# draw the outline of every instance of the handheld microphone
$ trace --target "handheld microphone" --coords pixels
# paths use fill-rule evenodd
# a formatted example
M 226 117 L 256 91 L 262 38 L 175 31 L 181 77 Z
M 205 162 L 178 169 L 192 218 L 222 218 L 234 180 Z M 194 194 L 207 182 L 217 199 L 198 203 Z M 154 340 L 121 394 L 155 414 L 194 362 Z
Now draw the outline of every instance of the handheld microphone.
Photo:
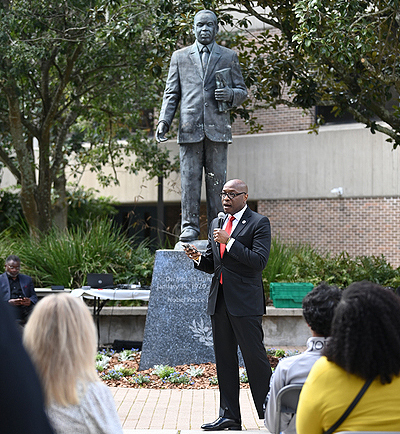
M 218 226 L 221 230 L 222 229 L 226 215 L 222 212 L 219 212 L 218 215 Z

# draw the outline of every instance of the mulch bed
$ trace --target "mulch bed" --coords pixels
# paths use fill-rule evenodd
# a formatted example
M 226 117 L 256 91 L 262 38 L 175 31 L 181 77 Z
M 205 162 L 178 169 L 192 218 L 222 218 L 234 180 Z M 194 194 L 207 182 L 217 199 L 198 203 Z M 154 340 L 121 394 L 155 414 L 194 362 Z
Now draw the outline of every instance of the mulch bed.
M 150 382 L 146 383 L 138 384 L 130 377 L 123 377 L 117 380 L 101 380 L 106 384 L 111 387 L 137 388 L 160 389 L 217 389 L 218 385 L 213 384 L 210 382 L 210 378 L 216 378 L 216 367 L 214 363 L 209 363 L 186 365 L 181 365 L 174 367 L 175 372 L 181 374 L 187 373 L 187 371 L 191 366 L 196 367 L 200 367 L 204 369 L 202 376 L 198 377 L 192 377 L 192 380 L 190 384 L 182 384 L 172 383 L 159 378 L 158 376 L 152 373 L 154 369 L 139 371 L 140 353 L 136 355 L 134 360 L 122 361 L 118 361 L 118 353 L 113 355 L 105 374 L 116 365 L 122 365 L 127 368 L 135 369 L 136 375 L 141 374 L 149 377 Z M 272 368 L 275 368 L 280 358 L 268 355 L 269 360 Z M 249 383 L 241 383 L 241 388 L 249 388 Z

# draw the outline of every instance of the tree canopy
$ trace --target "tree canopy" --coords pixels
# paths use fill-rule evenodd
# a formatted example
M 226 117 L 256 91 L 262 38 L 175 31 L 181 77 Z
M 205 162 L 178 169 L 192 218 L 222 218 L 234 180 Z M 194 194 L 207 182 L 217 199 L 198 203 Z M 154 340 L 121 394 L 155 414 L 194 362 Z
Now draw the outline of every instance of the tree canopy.
M 60 227 L 66 227 L 66 170 L 76 174 L 86 167 L 97 172 L 101 182 L 109 182 L 109 178 L 103 176 L 102 168 L 107 162 L 114 168 L 124 166 L 127 170 L 136 171 L 139 164 L 127 165 L 124 157 L 133 153 L 145 155 L 144 159 L 147 164 L 150 152 L 165 170 L 167 153 L 157 149 L 151 141 L 146 141 L 149 132 L 143 126 L 143 114 L 154 107 L 160 94 L 153 70 L 153 47 L 157 45 L 153 32 L 155 3 L 151 0 L 136 1 L 120 0 L 65 0 L 61 2 L 48 0 L 14 1 L 2 0 L 0 7 L 0 160 L 11 172 L 21 186 L 20 194 L 23 211 L 32 233 L 48 231 L 54 219 Z M 151 169 L 157 174 L 159 170 L 154 164 Z
M 163 4 L 164 11 L 168 11 L 170 21 L 174 22 L 176 29 L 184 28 L 183 22 L 189 14 L 202 8 L 208 8 L 216 11 L 222 24 L 228 24 L 238 31 L 225 34 L 226 43 L 240 52 L 240 59 L 247 86 L 251 89 L 252 101 L 241 113 L 255 128 L 256 123 L 251 123 L 251 113 L 254 109 L 275 107 L 280 104 L 309 110 L 316 106 L 330 106 L 335 114 L 351 113 L 355 120 L 366 125 L 372 132 L 379 131 L 386 135 L 395 148 L 400 142 L 400 114 L 398 97 L 400 92 L 400 68 L 399 31 L 400 17 L 398 0 L 287 0 L 278 2 L 271 0 L 210 0 L 191 2 L 189 6 L 186 0 L 166 0 Z M 249 18 L 256 18 L 265 28 L 256 32 L 249 29 Z M 172 11 L 179 11 L 171 18 Z
M 153 177 L 177 168 L 177 164 L 168 164 L 169 155 L 148 138 L 153 120 L 143 115 L 159 107 L 164 86 L 159 79 L 166 74 L 170 56 L 175 49 L 193 41 L 193 18 L 196 11 L 206 8 L 216 11 L 223 29 L 218 36 L 221 42 L 238 51 L 244 77 L 252 98 L 231 116 L 240 115 L 247 121 L 252 132 L 262 129 L 253 113 L 259 108 L 268 109 L 281 104 L 311 110 L 316 106 L 330 106 L 337 115 L 348 112 L 372 131 L 381 131 L 396 148 L 400 141 L 400 112 L 398 98 L 400 91 L 399 0 L 283 0 L 161 0 L 66 0 L 62 1 L 40 0 L 0 0 L 0 162 L 6 165 L 21 186 L 21 200 L 23 211 L 32 232 L 48 231 L 54 219 L 59 227 L 66 227 L 66 183 L 68 174 L 78 175 L 85 169 L 97 171 L 101 183 L 111 182 L 102 170 L 105 164 L 135 172 L 142 167 Z M 265 26 L 255 31 L 249 25 L 249 19 L 255 18 Z M 127 164 L 125 157 L 134 154 L 137 164 Z

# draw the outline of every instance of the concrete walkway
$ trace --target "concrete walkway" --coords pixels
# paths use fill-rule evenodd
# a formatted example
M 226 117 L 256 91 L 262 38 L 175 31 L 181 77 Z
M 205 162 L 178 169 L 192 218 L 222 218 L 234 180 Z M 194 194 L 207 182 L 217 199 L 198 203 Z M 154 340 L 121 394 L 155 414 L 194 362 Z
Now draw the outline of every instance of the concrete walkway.
M 202 424 L 214 421 L 218 417 L 219 405 L 219 389 L 158 389 L 110 388 L 115 400 L 117 409 L 123 428 L 124 434 L 205 434 L 200 428 Z M 263 421 L 258 418 L 251 395 L 250 389 L 240 389 L 240 404 L 242 419 L 242 430 L 246 430 L 248 434 L 268 434 L 269 432 L 264 426 Z M 307 346 L 279 346 L 279 349 L 303 352 Z
M 219 389 L 201 389 L 197 390 L 191 389 L 152 389 L 110 388 L 115 400 L 118 412 L 125 434 L 146 434 L 150 430 L 154 434 L 158 431 L 162 434 L 183 434 L 187 431 L 191 431 L 191 434 L 205 433 L 199 428 L 203 423 L 212 422 L 218 417 L 219 399 Z M 242 417 L 242 430 L 268 433 L 263 424 L 263 420 L 258 419 L 249 389 L 241 389 L 240 396 L 240 401 Z

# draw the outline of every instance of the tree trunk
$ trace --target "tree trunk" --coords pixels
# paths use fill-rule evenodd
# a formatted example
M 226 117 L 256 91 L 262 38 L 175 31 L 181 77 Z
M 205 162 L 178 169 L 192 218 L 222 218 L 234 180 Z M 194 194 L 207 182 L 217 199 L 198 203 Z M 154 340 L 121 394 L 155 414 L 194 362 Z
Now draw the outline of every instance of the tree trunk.
M 18 98 L 15 91 L 15 86 L 12 82 L 5 90 L 7 97 L 9 108 L 10 131 L 16 153 L 19 168 L 23 167 L 25 170 L 19 170 L 20 174 L 21 191 L 20 196 L 21 204 L 24 215 L 26 219 L 32 235 L 38 235 L 39 223 L 39 214 L 35 197 L 36 193 L 36 187 L 33 157 L 25 145 L 25 142 Z
M 53 207 L 53 222 L 54 226 L 64 231 L 67 227 L 68 207 L 66 191 L 66 180 L 65 175 L 63 172 L 60 176 L 55 179 L 54 184 L 54 189 L 56 197 Z
M 45 143 L 47 146 L 47 152 L 41 148 L 39 158 L 39 182 L 37 186 L 36 181 L 34 157 L 23 132 L 23 125 L 15 83 L 10 82 L 5 89 L 7 97 L 9 108 L 10 131 L 12 138 L 14 148 L 16 152 L 20 175 L 19 180 L 21 184 L 21 190 L 20 197 L 22 209 L 30 230 L 31 235 L 37 237 L 43 232 L 47 232 L 51 228 L 50 189 L 49 156 L 48 158 L 49 142 Z

